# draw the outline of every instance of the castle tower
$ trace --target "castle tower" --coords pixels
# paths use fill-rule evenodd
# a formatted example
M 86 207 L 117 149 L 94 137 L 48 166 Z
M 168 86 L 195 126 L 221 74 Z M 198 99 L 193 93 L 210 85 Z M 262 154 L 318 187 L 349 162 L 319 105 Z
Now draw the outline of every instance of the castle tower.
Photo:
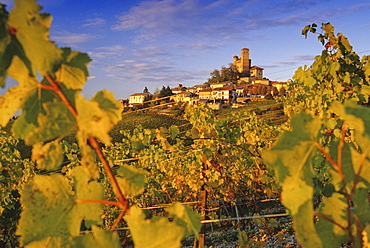
M 241 50 L 241 57 L 239 58 L 238 56 L 234 56 L 233 59 L 234 64 L 238 71 L 240 73 L 245 76 L 249 76 L 250 75 L 251 61 L 249 57 L 249 50 L 248 48 L 244 48 L 242 49 Z
M 242 69 L 242 73 L 249 74 L 250 72 L 251 65 L 251 61 L 249 57 L 249 49 L 247 48 L 243 48 L 241 51 L 241 55 Z

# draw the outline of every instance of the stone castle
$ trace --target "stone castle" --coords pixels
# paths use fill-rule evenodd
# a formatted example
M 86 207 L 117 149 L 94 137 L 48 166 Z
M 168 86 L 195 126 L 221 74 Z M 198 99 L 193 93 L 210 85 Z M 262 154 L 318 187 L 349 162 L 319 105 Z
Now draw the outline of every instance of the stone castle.
M 240 57 L 236 56 L 233 56 L 233 63 L 240 75 L 241 80 L 248 82 L 252 82 L 256 80 L 262 80 L 263 78 L 263 68 L 262 68 L 255 66 L 251 66 L 251 60 L 249 54 L 249 50 L 248 48 L 245 48 L 241 49 L 241 55 Z

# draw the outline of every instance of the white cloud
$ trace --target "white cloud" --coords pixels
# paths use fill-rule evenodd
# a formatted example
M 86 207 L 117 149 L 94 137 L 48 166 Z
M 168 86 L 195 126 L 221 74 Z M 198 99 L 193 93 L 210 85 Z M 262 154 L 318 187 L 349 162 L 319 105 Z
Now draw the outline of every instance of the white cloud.
M 104 19 L 100 18 L 96 17 L 98 18 L 87 19 L 85 20 L 85 24 L 82 25 L 85 27 L 96 27 L 103 26 L 107 23 L 106 22 Z
M 91 34 L 83 33 L 74 33 L 67 31 L 60 31 L 62 32 L 55 33 L 51 38 L 51 40 L 53 40 L 59 43 L 59 42 L 70 46 L 75 46 L 80 43 L 85 43 L 97 38 L 97 36 Z
M 103 47 L 99 47 L 95 49 L 100 50 L 115 52 L 122 52 L 127 50 L 127 48 L 122 46 L 123 45 L 113 45 L 115 46 Z
M 136 35 L 132 42 L 139 43 L 159 39 L 167 44 L 174 40 L 178 41 L 180 39 L 196 44 L 197 43 L 215 42 L 225 40 L 230 40 L 244 38 L 248 37 L 251 30 L 280 26 L 303 25 L 315 21 L 319 22 L 332 16 L 345 15 L 360 8 L 369 8 L 369 4 L 360 4 L 342 3 L 340 7 L 331 7 L 332 0 L 286 0 L 282 1 L 268 0 L 263 1 L 253 0 L 248 1 L 226 0 L 211 1 L 191 0 L 151 0 L 141 2 L 126 12 L 121 14 L 118 18 L 117 24 L 112 27 L 114 30 L 129 31 L 133 31 Z

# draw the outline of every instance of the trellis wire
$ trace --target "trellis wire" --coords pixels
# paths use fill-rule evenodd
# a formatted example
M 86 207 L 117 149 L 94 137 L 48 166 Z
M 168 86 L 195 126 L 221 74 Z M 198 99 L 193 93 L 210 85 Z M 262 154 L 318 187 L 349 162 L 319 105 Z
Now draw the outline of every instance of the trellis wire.
M 214 219 L 216 220 L 204 220 L 200 222 L 203 224 L 210 224 L 219 222 L 230 221 L 239 220 L 254 219 L 267 218 L 286 217 L 290 215 L 286 213 L 281 213 L 279 214 L 260 215 L 256 216 L 247 216 L 236 218 Z M 125 227 L 121 228 L 119 228 L 113 229 L 116 231 L 129 230 L 129 228 Z

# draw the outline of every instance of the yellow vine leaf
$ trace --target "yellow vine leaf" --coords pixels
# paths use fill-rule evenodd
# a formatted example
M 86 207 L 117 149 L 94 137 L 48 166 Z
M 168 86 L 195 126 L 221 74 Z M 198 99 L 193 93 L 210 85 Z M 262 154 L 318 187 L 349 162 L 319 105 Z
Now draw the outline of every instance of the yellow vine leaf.
M 54 66 L 59 64 L 62 59 L 62 50 L 57 47 L 54 43 L 49 40 L 49 29 L 51 24 L 52 18 L 49 14 L 39 13 L 41 6 L 37 4 L 35 0 L 16 0 L 14 8 L 10 11 L 9 18 L 9 25 L 16 30 L 16 36 L 24 50 L 27 58 L 28 58 L 32 65 L 33 74 L 36 75 L 36 71 L 43 75 L 53 72 Z
M 140 208 L 136 207 L 132 207 L 129 214 L 124 217 L 124 218 L 128 224 L 136 248 L 176 248 L 181 246 L 181 240 L 183 237 L 185 232 L 185 228 L 181 226 L 176 224 L 178 223 L 169 221 L 168 218 L 162 217 L 158 217 L 150 219 L 146 219 L 144 214 Z

